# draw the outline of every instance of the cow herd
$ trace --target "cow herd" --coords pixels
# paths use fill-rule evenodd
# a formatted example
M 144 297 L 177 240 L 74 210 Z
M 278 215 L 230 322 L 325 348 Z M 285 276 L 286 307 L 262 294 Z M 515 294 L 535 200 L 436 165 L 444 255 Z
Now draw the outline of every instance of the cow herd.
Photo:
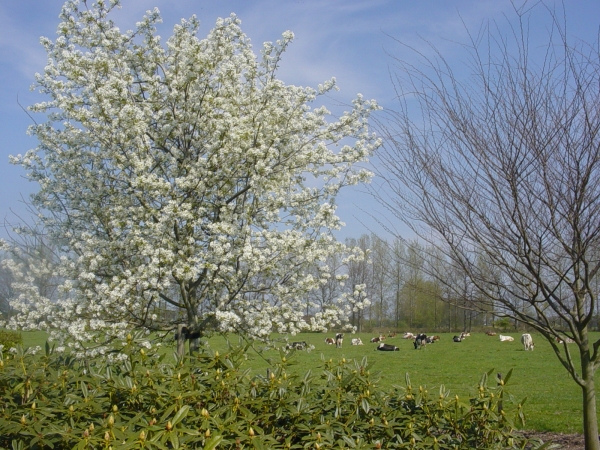
M 401 338 L 406 339 L 412 339 L 413 343 L 414 349 L 419 350 L 425 348 L 428 344 L 432 344 L 440 340 L 440 335 L 429 336 L 424 333 L 414 334 L 406 331 Z M 383 342 L 386 338 L 384 334 L 380 334 L 370 339 L 370 342 L 378 344 L 375 349 L 381 351 L 399 351 L 399 347 Z M 521 335 L 521 343 L 525 351 L 533 351 L 534 347 L 532 336 L 528 332 Z M 337 333 L 334 338 L 330 337 L 325 338 L 325 343 L 329 345 L 334 345 L 338 348 L 342 348 L 344 337 L 344 333 Z M 286 344 L 286 349 L 301 350 L 313 348 L 315 346 L 310 346 L 304 341 L 294 342 Z M 452 341 L 458 343 L 463 341 L 468 337 L 472 335 L 468 332 L 463 332 L 459 335 L 453 336 Z M 500 342 L 511 342 L 515 339 L 511 336 L 498 334 Z M 364 345 L 360 337 L 351 339 L 351 345 Z M 496 336 L 495 332 L 488 331 L 485 335 L 492 336 Z M 387 337 L 394 337 L 398 334 L 394 333 L 389 333 Z

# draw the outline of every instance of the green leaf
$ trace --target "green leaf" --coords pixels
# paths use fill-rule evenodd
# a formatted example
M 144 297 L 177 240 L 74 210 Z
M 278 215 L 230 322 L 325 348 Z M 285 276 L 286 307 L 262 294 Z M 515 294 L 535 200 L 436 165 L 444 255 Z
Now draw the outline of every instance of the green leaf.
M 370 405 L 367 399 L 365 398 L 363 398 L 361 404 L 363 410 L 368 414 L 370 410 Z
M 176 414 L 172 420 L 172 425 L 175 425 L 181 421 L 188 413 L 190 408 L 189 405 L 184 405 Z
M 85 381 L 81 381 L 81 384 L 80 382 L 82 393 L 84 398 L 87 398 L 88 396 L 88 392 L 87 385 Z
M 479 384 L 479 386 L 485 387 L 487 384 L 487 380 L 489 375 L 488 373 L 484 373 L 481 378 Z
M 205 442 L 203 449 L 204 450 L 212 450 L 216 448 L 219 443 L 223 440 L 223 436 L 219 435 L 215 435 Z
M 166 420 L 171 414 L 174 410 L 175 409 L 175 405 L 171 405 L 165 410 L 162 416 L 159 421 L 161 422 L 161 423 L 166 421 Z
M 173 432 L 170 433 L 169 439 L 171 443 L 173 448 L 178 449 L 179 447 L 179 440 L 178 433 L 173 431 Z

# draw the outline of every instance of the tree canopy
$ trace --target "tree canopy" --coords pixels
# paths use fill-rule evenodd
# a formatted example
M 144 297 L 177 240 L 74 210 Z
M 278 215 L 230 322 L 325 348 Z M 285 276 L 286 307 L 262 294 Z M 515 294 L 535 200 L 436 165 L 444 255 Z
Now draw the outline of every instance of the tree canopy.
M 55 299 L 29 293 L 14 303 L 20 325 L 41 327 L 68 335 L 79 342 L 92 341 L 100 334 L 122 337 L 129 329 L 168 330 L 180 322 L 200 334 L 209 326 L 265 338 L 273 331 L 293 333 L 304 328 L 320 329 L 344 321 L 348 313 L 342 298 L 328 308 L 306 316 L 305 294 L 329 278 L 325 260 L 343 248 L 331 232 L 344 225 L 336 215 L 335 197 L 343 187 L 369 181 L 371 174 L 361 167 L 380 143 L 369 130 L 368 117 L 379 106 L 357 95 L 348 111 L 336 118 L 316 100 L 337 87 L 334 78 L 314 89 L 287 85 L 276 77 L 281 58 L 294 36 L 288 30 L 277 43 L 266 42 L 257 57 L 236 16 L 218 20 L 205 39 L 197 38 L 199 23 L 195 16 L 175 26 L 171 37 L 163 43 L 155 31 L 160 19 L 158 10 L 149 11 L 133 31 L 121 32 L 109 16 L 119 2 L 96 1 L 92 6 L 69 0 L 63 7 L 56 40 L 41 39 L 49 59 L 43 73 L 36 75 L 36 88 L 50 99 L 30 107 L 31 112 L 45 114 L 46 121 L 31 126 L 29 132 L 39 140 L 39 147 L 13 159 L 40 188 L 32 198 L 47 236 L 59 245 L 56 271 L 62 281 Z M 324 266 L 317 276 L 306 267 L 320 263 Z

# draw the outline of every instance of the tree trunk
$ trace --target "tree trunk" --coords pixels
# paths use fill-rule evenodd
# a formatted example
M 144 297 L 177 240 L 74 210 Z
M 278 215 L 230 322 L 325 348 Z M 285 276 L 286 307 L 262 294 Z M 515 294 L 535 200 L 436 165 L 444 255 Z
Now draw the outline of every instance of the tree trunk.
M 587 355 L 582 355 L 582 372 L 584 383 L 582 387 L 583 401 L 583 423 L 585 443 L 585 450 L 600 450 L 600 443 L 598 433 L 598 424 L 596 402 L 596 398 L 594 378 L 594 368 Z
M 183 357 L 185 353 L 185 345 L 187 334 L 184 330 L 185 326 L 183 324 L 179 324 L 178 326 L 176 338 L 177 340 L 177 353 L 178 357 Z

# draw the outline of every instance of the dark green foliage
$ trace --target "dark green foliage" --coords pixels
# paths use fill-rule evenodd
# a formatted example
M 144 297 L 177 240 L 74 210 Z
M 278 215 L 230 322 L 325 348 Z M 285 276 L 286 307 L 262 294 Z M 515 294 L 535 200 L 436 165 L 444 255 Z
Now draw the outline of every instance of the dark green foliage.
M 514 406 L 503 384 L 488 386 L 486 373 L 481 381 L 477 397 L 463 402 L 440 387 L 439 395 L 412 386 L 407 375 L 406 385 L 384 392 L 378 388 L 378 378 L 368 361 L 322 359 L 319 369 L 299 377 L 287 373 L 294 354 L 281 352 L 279 362 L 264 376 L 251 376 L 244 364 L 247 346 L 231 346 L 222 355 L 207 348 L 196 357 L 168 363 L 158 354 L 139 345 L 140 341 L 132 336 L 116 355 L 123 355 L 121 362 L 106 363 L 106 358 L 82 361 L 58 353 L 47 345 L 43 356 L 19 348 L 16 353 L 4 352 L 0 367 L 0 448 L 13 449 L 53 448 L 58 449 L 129 449 L 203 448 L 208 449 L 346 448 L 361 449 L 386 448 L 411 449 L 524 448 L 527 443 L 514 429 L 523 422 L 522 404 Z
M 22 336 L 20 332 L 7 330 L 0 330 L 0 344 L 5 351 L 11 348 L 22 344 L 23 342 Z

